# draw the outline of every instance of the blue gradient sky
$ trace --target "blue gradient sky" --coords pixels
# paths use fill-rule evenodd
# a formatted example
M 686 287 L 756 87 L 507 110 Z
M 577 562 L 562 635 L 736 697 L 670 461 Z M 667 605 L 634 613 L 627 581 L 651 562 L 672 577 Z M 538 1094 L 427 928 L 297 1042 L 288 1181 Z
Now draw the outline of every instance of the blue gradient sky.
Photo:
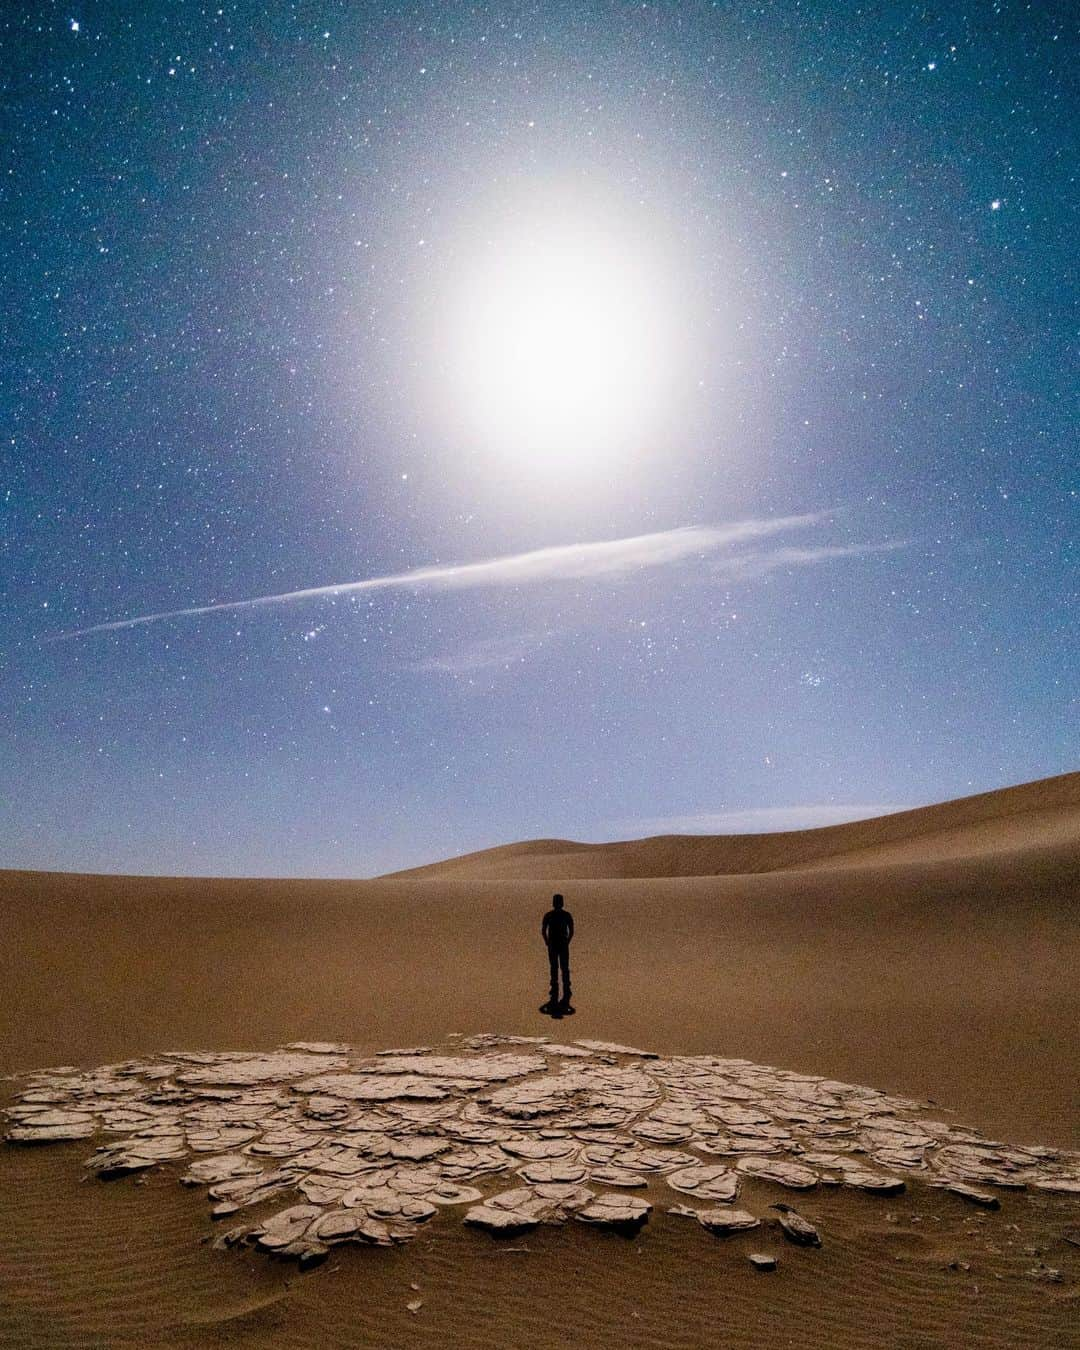
M 604 838 L 663 830 L 795 827 L 962 795 L 1077 767 L 1077 414 L 1075 366 L 1078 45 L 1069 7 L 636 4 L 130 4 L 9 6 L 1 18 L 5 346 L 0 372 L 3 631 L 0 659 L 0 866 L 136 872 L 362 876 L 526 836 Z M 450 295 L 507 223 L 526 229 L 582 214 L 630 272 L 641 257 L 663 278 L 667 385 L 616 454 L 521 453 L 519 426 L 485 439 L 455 403 Z M 610 569 L 572 548 L 539 576 L 502 564 L 467 586 L 434 577 L 48 640 L 126 618 L 690 528 L 719 531 L 672 558 L 627 543 Z

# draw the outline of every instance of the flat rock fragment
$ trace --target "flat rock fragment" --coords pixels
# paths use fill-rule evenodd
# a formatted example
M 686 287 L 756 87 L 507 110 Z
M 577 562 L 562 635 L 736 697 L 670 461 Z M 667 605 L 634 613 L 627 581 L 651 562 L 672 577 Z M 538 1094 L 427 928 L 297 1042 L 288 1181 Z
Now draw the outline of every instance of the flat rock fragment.
M 614 1166 L 626 1171 L 642 1173 L 671 1173 L 681 1169 L 699 1166 L 699 1160 L 691 1154 L 675 1150 L 652 1149 L 601 1144 L 591 1144 L 582 1149 L 582 1157 L 591 1166 Z M 716 1172 L 727 1169 L 717 1168 Z
M 327 1069 L 328 1061 L 336 1068 L 344 1068 L 346 1063 L 343 1057 L 289 1051 L 263 1055 L 247 1055 L 210 1058 L 210 1062 L 184 1069 L 176 1074 L 177 1082 L 185 1084 L 237 1085 L 270 1082 L 282 1082 Z
M 951 1182 L 944 1185 L 945 1190 L 979 1207 L 994 1210 L 1000 1209 L 1000 1201 L 996 1195 L 961 1182 Z
M 388 1148 L 389 1156 L 397 1160 L 421 1161 L 432 1158 L 439 1154 L 447 1151 L 450 1147 L 449 1142 L 435 1137 L 425 1136 L 413 1136 L 391 1140 Z
M 692 1137 L 693 1131 L 688 1126 L 647 1119 L 631 1126 L 632 1132 L 638 1137 L 654 1143 L 684 1143 Z
M 360 1206 L 370 1217 L 384 1222 L 397 1223 L 423 1223 L 435 1215 L 437 1211 L 436 1205 L 420 1197 L 402 1195 L 388 1187 L 379 1190 L 363 1194 L 360 1199 Z
M 906 1182 L 901 1178 L 894 1177 L 855 1167 L 848 1166 L 842 1169 L 840 1177 L 843 1184 L 869 1193 L 890 1196 L 902 1193 L 906 1190 Z
M 696 1166 L 684 1168 L 670 1173 L 665 1178 L 668 1185 L 678 1191 L 698 1197 L 730 1203 L 737 1198 L 739 1191 L 739 1179 L 735 1172 L 721 1166 Z
M 477 1033 L 465 1040 L 464 1044 L 471 1049 L 488 1049 L 500 1045 L 533 1045 L 544 1046 L 549 1038 L 541 1036 L 526 1036 L 496 1033 Z
M 265 1250 L 278 1250 L 303 1237 L 311 1225 L 324 1214 L 322 1209 L 313 1205 L 295 1205 L 279 1212 L 267 1219 L 257 1231 L 257 1244 Z
M 485 1204 L 472 1207 L 464 1216 L 464 1222 L 468 1225 L 481 1228 L 496 1235 L 511 1235 L 523 1232 L 538 1226 L 539 1220 L 529 1213 L 502 1208 Z
M 648 1203 L 635 1197 L 606 1194 L 600 1196 L 579 1211 L 576 1217 L 579 1221 L 623 1231 L 635 1231 L 647 1220 L 651 1207 Z
M 411 1074 L 388 1074 L 384 1077 L 374 1074 L 343 1073 L 339 1074 L 321 1074 L 294 1084 L 296 1091 L 332 1095 L 352 1101 L 388 1101 L 398 1098 L 420 1100 L 442 1100 L 450 1094 L 436 1082 Z
M 1080 1175 L 1072 1176 L 1057 1174 L 1038 1175 L 1031 1178 L 1029 1183 L 1036 1189 L 1066 1194 L 1080 1194 Z
M 582 1181 L 587 1171 L 585 1165 L 572 1158 L 531 1162 L 519 1169 L 519 1174 L 526 1180 L 536 1183 L 551 1183 L 568 1184 Z
M 638 1173 L 620 1168 L 614 1167 L 594 1167 L 589 1169 L 589 1180 L 605 1186 L 627 1189 L 634 1189 L 645 1188 L 648 1184 L 646 1177 Z
M 440 1206 L 473 1205 L 482 1200 L 483 1194 L 479 1189 L 472 1187 L 457 1185 L 451 1182 L 444 1181 L 439 1183 L 434 1187 L 424 1192 L 424 1198 L 433 1204 Z
M 489 1198 L 486 1203 L 491 1207 L 529 1216 L 539 1223 L 558 1224 L 582 1209 L 594 1199 L 594 1194 L 588 1187 L 576 1185 L 541 1184 L 530 1187 L 519 1187 Z
M 258 1163 L 243 1154 L 224 1153 L 211 1158 L 197 1160 L 190 1165 L 187 1171 L 180 1179 L 184 1184 L 193 1185 L 203 1184 L 210 1185 L 238 1177 L 246 1177 L 261 1174 L 263 1170 Z
M 26 1124 L 13 1126 L 4 1136 L 5 1141 L 11 1144 L 27 1145 L 44 1144 L 85 1139 L 91 1137 L 95 1132 L 95 1127 L 92 1121 L 84 1123 L 73 1123 L 49 1125 L 36 1125 Z
M 789 1206 L 781 1204 L 772 1206 L 778 1211 L 778 1222 L 786 1238 L 796 1245 L 821 1247 L 821 1239 L 817 1229 L 803 1216 Z
M 86 1166 L 104 1179 L 108 1179 L 154 1167 L 164 1161 L 183 1157 L 185 1152 L 182 1144 L 177 1141 L 167 1139 L 156 1141 L 131 1141 L 111 1147 L 100 1148 L 87 1161 Z
M 747 1258 L 750 1264 L 756 1269 L 765 1272 L 775 1271 L 778 1263 L 777 1258 L 771 1255 L 763 1253 L 750 1253 Z
M 806 1190 L 816 1186 L 818 1178 L 815 1172 L 804 1166 L 769 1157 L 752 1155 L 739 1158 L 737 1165 L 739 1172 L 792 1189 Z
M 660 1058 L 657 1054 L 617 1043 L 586 1039 L 575 1042 L 579 1046 L 590 1051 L 615 1055 L 630 1056 L 648 1060 L 654 1060 Z
M 307 1236 L 325 1244 L 339 1243 L 355 1237 L 365 1217 L 362 1211 L 343 1209 L 337 1209 L 324 1213 L 313 1221 L 306 1231 Z
M 361 1221 L 355 1233 L 354 1240 L 367 1245 L 385 1247 L 403 1244 L 413 1239 L 417 1231 L 414 1225 L 406 1224 L 395 1224 L 365 1216 Z
M 500 1145 L 505 1151 L 515 1157 L 525 1159 L 531 1162 L 564 1158 L 576 1154 L 580 1146 L 574 1138 L 566 1137 L 547 1139 L 541 1137 L 504 1140 Z
M 495 1082 L 508 1080 L 547 1070 L 548 1064 L 539 1054 L 523 1054 L 501 1053 L 471 1056 L 447 1056 L 407 1053 L 376 1058 L 362 1067 L 365 1071 L 380 1074 L 403 1074 L 428 1076 L 443 1079 L 474 1080 L 478 1082 Z
M 670 1208 L 669 1213 L 693 1218 L 707 1230 L 719 1235 L 726 1235 L 749 1230 L 759 1227 L 761 1220 L 746 1210 L 725 1206 L 701 1210 L 686 1206 L 678 1205 Z
M 56 1107 L 40 1106 L 28 1110 L 20 1107 L 12 1108 L 9 1114 L 25 1127 L 50 1128 L 77 1127 L 95 1124 L 95 1114 L 84 1111 L 60 1109 Z M 131 1123 L 141 1123 L 149 1118 L 143 1113 L 126 1112 L 124 1117 Z M 106 1117 L 112 1112 L 106 1112 Z
M 745 1155 L 766 1156 L 785 1152 L 785 1142 L 776 1139 L 718 1134 L 707 1138 L 694 1140 L 694 1147 L 700 1151 L 715 1156 L 731 1156 Z

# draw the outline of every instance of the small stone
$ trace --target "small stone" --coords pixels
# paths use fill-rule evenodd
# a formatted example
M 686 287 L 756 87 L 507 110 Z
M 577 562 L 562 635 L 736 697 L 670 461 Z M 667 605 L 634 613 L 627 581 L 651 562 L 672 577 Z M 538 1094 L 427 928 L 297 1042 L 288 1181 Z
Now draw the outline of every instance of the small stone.
M 247 1237 L 250 1231 L 247 1227 L 242 1225 L 224 1231 L 215 1238 L 212 1244 L 213 1250 L 225 1250 L 237 1245 Z
M 320 1242 L 307 1240 L 298 1245 L 300 1250 L 288 1254 L 297 1256 L 301 1270 L 311 1268 L 325 1261 L 329 1253 L 329 1248 Z
M 406 1307 L 409 1312 L 413 1314 L 417 1314 L 423 1306 L 423 1301 L 419 1299 L 408 1301 Z
M 772 1206 L 780 1213 L 778 1221 L 785 1237 L 797 1245 L 821 1247 L 821 1239 L 817 1229 L 805 1218 L 789 1206 L 781 1204 Z
M 777 1258 L 771 1255 L 760 1253 L 750 1253 L 747 1258 L 750 1264 L 756 1269 L 765 1272 L 775 1271 L 778 1263 Z

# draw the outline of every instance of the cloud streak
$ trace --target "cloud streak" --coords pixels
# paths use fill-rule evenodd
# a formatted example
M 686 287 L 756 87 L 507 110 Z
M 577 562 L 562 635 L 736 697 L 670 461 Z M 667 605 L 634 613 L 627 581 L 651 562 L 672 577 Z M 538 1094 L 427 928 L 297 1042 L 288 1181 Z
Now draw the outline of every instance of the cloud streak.
M 389 590 L 440 592 L 529 586 L 549 582 L 621 578 L 697 558 L 703 561 L 725 550 L 821 523 L 833 513 L 819 512 L 766 519 L 751 519 L 723 525 L 694 526 L 606 541 L 552 547 L 470 563 L 427 566 L 363 579 L 258 596 L 152 612 L 106 622 L 57 634 L 43 641 L 58 642 L 167 621 Z M 739 575 L 755 576 L 780 567 L 805 565 L 831 557 L 846 556 L 898 546 L 891 543 L 794 549 L 756 550 L 722 560 L 718 571 Z

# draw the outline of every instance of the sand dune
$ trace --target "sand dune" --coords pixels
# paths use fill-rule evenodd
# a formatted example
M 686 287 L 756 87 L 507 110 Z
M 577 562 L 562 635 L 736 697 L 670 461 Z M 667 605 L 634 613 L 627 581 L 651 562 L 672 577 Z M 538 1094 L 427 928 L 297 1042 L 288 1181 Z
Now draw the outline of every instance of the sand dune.
M 849 866 L 872 862 L 910 862 L 969 857 L 1064 844 L 1080 839 L 1080 776 L 1079 772 L 876 818 L 812 830 L 727 836 L 673 835 L 593 845 L 564 840 L 539 840 L 507 845 L 392 874 L 395 878 L 454 877 L 498 880 L 668 877 L 749 874 L 792 868 Z
M 1 1069 L 6 1073 L 66 1063 L 88 1067 L 167 1049 L 264 1049 L 295 1040 L 346 1041 L 365 1053 L 388 1046 L 439 1043 L 453 1030 L 618 1040 L 670 1054 L 724 1054 L 936 1101 L 939 1111 L 1006 1141 L 1080 1148 L 1080 829 L 1080 774 L 869 822 L 792 835 L 496 851 L 506 864 L 539 869 L 515 880 L 467 875 L 468 859 L 392 880 L 327 882 L 189 879 L 0 872 Z M 823 1193 L 805 1206 L 826 1237 L 820 1252 L 786 1254 L 777 1276 L 757 1276 L 739 1253 L 658 1213 L 633 1243 L 605 1234 L 540 1230 L 517 1253 L 454 1225 L 397 1252 L 348 1249 L 310 1276 L 235 1252 L 209 1252 L 205 1198 L 181 1187 L 167 1168 L 146 1183 L 78 1184 L 88 1148 L 76 1142 L 41 1151 L 0 1148 L 0 1343 L 21 1346 L 577 1345 L 756 1346 L 808 1341 L 827 1347 L 1078 1346 L 1080 1251 L 1063 1240 L 1076 1215 L 1005 1195 L 999 1229 L 961 1204 Z M 556 876 L 579 923 L 573 951 L 578 1016 L 556 1025 L 538 1015 L 547 969 L 537 929 Z M 551 857 L 600 860 L 636 875 L 575 878 Z M 1062 1270 L 1061 1285 L 1029 1277 L 1035 1259 Z

